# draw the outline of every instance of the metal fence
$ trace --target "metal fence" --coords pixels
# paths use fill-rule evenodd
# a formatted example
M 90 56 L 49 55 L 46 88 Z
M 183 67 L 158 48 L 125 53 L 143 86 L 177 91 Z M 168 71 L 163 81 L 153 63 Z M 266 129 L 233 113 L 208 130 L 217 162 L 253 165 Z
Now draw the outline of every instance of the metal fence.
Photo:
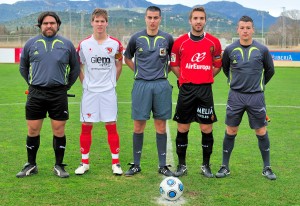
M 38 34 L 23 34 L 19 35 L 0 35 L 0 47 L 3 48 L 19 48 L 23 47 L 26 42 L 32 37 L 36 36 Z M 256 37 L 253 39 L 255 39 L 269 47 L 278 48 L 282 48 L 299 49 L 300 47 L 300 36 L 299 38 L 287 39 L 286 43 L 284 48 L 281 38 L 277 41 L 271 40 L 267 38 L 260 38 Z M 73 33 L 73 35 L 71 36 L 64 32 L 60 35 L 62 35 L 70 39 L 76 47 L 82 39 L 86 38 L 86 35 L 82 35 Z M 123 45 L 126 46 L 130 37 L 130 36 L 125 35 L 121 36 L 120 35 L 115 37 L 119 38 Z M 230 40 L 225 43 L 229 44 L 234 41 L 239 39 L 238 37 L 234 37 Z
M 23 47 L 26 41 L 30 38 L 36 35 L 37 34 L 32 34 L 34 35 L 0 35 L 0 47 Z
M 5 48 L 19 48 L 23 47 L 26 42 L 31 38 L 37 35 L 38 34 L 28 34 L 24 35 L 0 35 L 0 47 Z M 71 37 L 71 40 L 75 46 L 77 46 L 81 40 L 85 38 L 87 36 L 81 36 L 75 35 Z M 66 36 L 67 38 L 69 37 L 67 36 Z

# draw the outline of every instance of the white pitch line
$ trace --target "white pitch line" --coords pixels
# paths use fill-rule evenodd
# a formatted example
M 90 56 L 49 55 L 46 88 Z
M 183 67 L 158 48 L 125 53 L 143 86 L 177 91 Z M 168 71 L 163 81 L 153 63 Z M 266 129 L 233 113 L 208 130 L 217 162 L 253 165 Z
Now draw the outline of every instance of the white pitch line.
M 300 106 L 286 105 L 271 105 L 267 104 L 266 107 L 269 108 L 289 108 L 300 109 Z M 215 104 L 215 106 L 226 106 L 226 104 Z
M 167 142 L 167 158 L 166 156 L 167 164 L 168 164 L 172 165 L 174 168 L 175 164 L 173 153 L 173 151 L 171 135 L 168 120 L 166 124 Z M 160 197 L 157 198 L 157 203 L 160 205 L 170 205 L 177 206 L 184 205 L 186 202 L 185 198 L 182 195 L 178 200 L 174 201 L 169 201 L 165 199 L 160 196 Z M 165 177 L 166 176 L 161 177 L 164 179 Z
M 288 108 L 295 109 L 300 109 L 300 106 L 292 105 L 270 105 L 266 104 L 267 108 L 286 108 L 290 109 Z M 25 105 L 25 102 L 21 103 L 6 103 L 0 104 L 0 106 L 12 106 L 21 105 Z M 80 102 L 69 102 L 68 104 L 72 105 L 76 104 L 80 104 Z M 216 104 L 214 105 L 216 106 L 226 106 L 226 104 L 218 103 Z M 131 104 L 131 102 L 118 102 L 118 104 Z M 175 105 L 178 103 L 174 102 L 171 104 Z
M 172 141 L 171 136 L 169 124 L 169 121 L 167 121 L 166 124 L 167 140 L 167 163 L 173 166 L 174 168 L 175 164 L 173 153 Z

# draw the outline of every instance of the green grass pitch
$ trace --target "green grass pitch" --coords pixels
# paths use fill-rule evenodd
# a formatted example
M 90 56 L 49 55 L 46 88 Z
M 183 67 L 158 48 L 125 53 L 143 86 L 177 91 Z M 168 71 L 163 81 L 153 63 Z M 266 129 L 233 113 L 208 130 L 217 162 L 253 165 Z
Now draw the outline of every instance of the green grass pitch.
M 65 161 L 68 165 L 66 169 L 70 174 L 70 178 L 61 179 L 53 175 L 54 154 L 52 147 L 52 135 L 49 119 L 45 119 L 41 134 L 41 143 L 37 158 L 39 173 L 33 176 L 21 179 L 14 177 L 27 160 L 25 144 L 27 129 L 24 113 L 27 86 L 19 73 L 17 64 L 0 64 L 0 120 L 1 124 L 0 131 L 0 190 L 1 198 L 0 205 L 128 205 L 150 205 L 169 204 L 159 202 L 159 185 L 163 177 L 157 173 L 157 166 L 158 162 L 155 139 L 155 133 L 152 119 L 147 122 L 141 164 L 142 172 L 134 177 L 113 176 L 111 172 L 111 156 L 108 147 L 104 125 L 100 123 L 94 125 L 93 134 L 93 142 L 90 154 L 90 171 L 82 176 L 75 176 L 74 171 L 80 162 L 79 137 L 81 124 L 79 120 L 79 104 L 81 97 L 81 86 L 78 80 L 69 93 L 74 93 L 77 97 L 69 99 L 70 119 L 66 125 L 67 145 Z M 208 179 L 200 175 L 200 165 L 202 161 L 202 154 L 199 128 L 197 124 L 193 123 L 189 135 L 189 144 L 187 156 L 188 175 L 180 178 L 185 187 L 183 197 L 186 205 L 296 205 L 300 205 L 300 174 L 299 154 L 300 142 L 300 97 L 300 87 L 299 83 L 300 69 L 292 68 L 276 68 L 276 74 L 267 86 L 266 92 L 267 112 L 271 120 L 268 128 L 271 145 L 271 161 L 273 170 L 278 177 L 276 181 L 269 181 L 261 175 L 262 169 L 262 162 L 255 135 L 248 125 L 247 116 L 245 115 L 238 134 L 230 163 L 231 169 L 231 175 L 224 179 Z M 133 73 L 125 64 L 117 86 L 119 111 L 118 120 L 118 129 L 121 140 L 121 150 L 120 154 L 121 164 L 124 171 L 128 169 L 127 163 L 132 162 L 132 138 L 133 122 L 131 118 L 131 92 L 133 80 Z M 221 72 L 215 79 L 213 88 L 218 122 L 214 124 L 214 135 L 215 141 L 214 150 L 211 160 L 212 172 L 216 173 L 221 163 L 222 155 L 222 145 L 225 127 L 224 120 L 228 88 L 224 74 Z M 177 162 L 175 146 L 176 124 L 170 119 L 169 124 L 172 147 L 168 159 L 174 166 L 170 169 L 175 170 Z M 178 91 L 174 74 L 170 73 L 170 82 L 173 86 L 173 111 L 175 108 Z

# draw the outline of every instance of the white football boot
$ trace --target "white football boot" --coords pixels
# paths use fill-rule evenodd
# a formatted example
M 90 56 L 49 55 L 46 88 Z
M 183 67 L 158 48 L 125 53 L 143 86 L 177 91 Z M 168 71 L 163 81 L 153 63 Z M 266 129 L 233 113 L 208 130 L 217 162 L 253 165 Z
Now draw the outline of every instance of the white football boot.
M 75 171 L 76 176 L 77 175 L 81 175 L 85 173 L 89 170 L 89 164 L 87 164 L 81 163 L 77 169 Z
M 113 164 L 112 167 L 112 171 L 114 175 L 122 175 L 123 173 L 123 172 L 121 168 L 120 164 Z

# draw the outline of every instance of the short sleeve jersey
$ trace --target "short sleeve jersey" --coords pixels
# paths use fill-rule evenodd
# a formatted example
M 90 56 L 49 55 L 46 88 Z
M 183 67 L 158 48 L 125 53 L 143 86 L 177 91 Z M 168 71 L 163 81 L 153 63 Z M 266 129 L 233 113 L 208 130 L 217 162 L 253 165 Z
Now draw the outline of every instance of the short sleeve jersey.
M 95 38 L 91 35 L 85 39 L 80 43 L 78 47 L 78 51 L 80 63 L 85 65 L 84 68 L 84 78 L 82 84 L 84 89 L 86 89 L 91 92 L 101 92 L 109 90 L 116 86 L 116 61 L 122 61 L 122 57 L 123 47 L 120 41 L 113 37 L 109 36 L 103 43 L 99 44 Z
M 223 63 L 223 71 L 228 78 L 228 82 L 231 89 L 241 92 L 246 93 L 251 93 L 260 92 L 264 91 L 266 83 L 271 79 L 274 74 L 274 66 L 272 57 L 267 47 L 261 44 L 254 40 L 251 45 L 247 46 L 242 46 L 238 40 L 225 48 L 222 61 Z
M 221 66 L 221 46 L 220 42 L 217 38 L 213 36 L 208 33 L 204 33 L 204 38 L 198 41 L 195 41 L 190 38 L 190 32 L 181 36 L 175 40 L 172 50 L 170 66 L 179 66 L 180 70 L 179 83 L 181 85 L 185 83 L 202 84 L 214 83 L 213 72 L 213 67 L 220 68 Z
M 145 30 L 138 32 L 131 37 L 127 46 L 124 56 L 129 59 L 132 59 L 134 56 L 134 61 L 135 65 L 134 70 L 134 78 L 137 79 L 149 80 L 164 79 L 168 78 L 168 64 L 170 57 L 172 47 L 173 43 L 173 37 L 169 34 L 159 30 L 157 36 L 149 36 Z

